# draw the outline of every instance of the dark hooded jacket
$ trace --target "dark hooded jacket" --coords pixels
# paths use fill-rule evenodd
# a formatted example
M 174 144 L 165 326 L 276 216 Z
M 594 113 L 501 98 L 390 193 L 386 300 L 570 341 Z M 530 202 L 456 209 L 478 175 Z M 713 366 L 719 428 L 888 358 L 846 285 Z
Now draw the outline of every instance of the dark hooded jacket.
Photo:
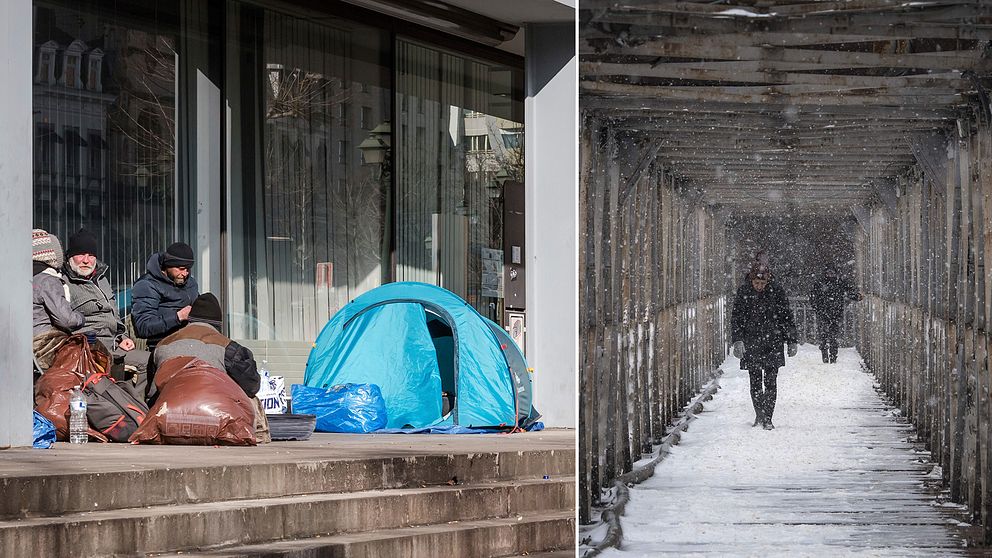
M 106 276 L 109 268 L 105 263 L 98 262 L 92 277 L 84 278 L 77 274 L 68 263 L 63 265 L 62 273 L 66 280 L 70 295 L 70 301 L 73 309 L 85 316 L 85 325 L 75 333 L 95 332 L 97 338 L 111 351 L 116 349 L 125 332 L 125 326 L 119 315 L 114 293 Z
M 844 310 L 847 303 L 859 299 L 859 293 L 850 282 L 838 277 L 825 277 L 816 282 L 810 294 L 810 303 L 819 322 L 839 322 L 843 316 Z
M 778 368 L 785 365 L 783 345 L 797 342 L 797 333 L 793 315 L 785 291 L 772 279 L 761 293 L 754 289 L 750 281 L 746 282 L 738 289 L 732 311 L 731 321 L 733 342 L 742 341 L 744 345 L 744 354 L 741 364 L 741 369 Z
M 146 271 L 135 283 L 132 290 L 132 298 L 133 302 L 132 313 L 136 334 L 148 341 L 149 349 L 153 348 L 164 337 L 180 329 L 182 326 L 176 313 L 183 308 L 192 304 L 199 294 L 198 286 L 192 274 L 187 278 L 187 282 L 181 287 L 176 286 L 163 272 L 160 265 L 160 253 L 151 255 L 147 263 Z

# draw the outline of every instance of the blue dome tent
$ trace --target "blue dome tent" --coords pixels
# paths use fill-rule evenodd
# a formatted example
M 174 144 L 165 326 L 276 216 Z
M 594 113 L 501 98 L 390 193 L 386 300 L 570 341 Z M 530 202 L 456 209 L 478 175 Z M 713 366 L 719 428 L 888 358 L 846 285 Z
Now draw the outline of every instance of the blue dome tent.
M 318 336 L 307 362 L 304 383 L 312 387 L 326 387 L 348 383 L 370 383 L 379 385 L 386 402 L 388 419 L 387 428 L 422 428 L 434 426 L 495 427 L 530 427 L 540 416 L 532 405 L 532 385 L 526 362 L 521 351 L 501 327 L 485 318 L 457 295 L 440 287 L 416 282 L 388 283 L 358 297 L 334 315 Z

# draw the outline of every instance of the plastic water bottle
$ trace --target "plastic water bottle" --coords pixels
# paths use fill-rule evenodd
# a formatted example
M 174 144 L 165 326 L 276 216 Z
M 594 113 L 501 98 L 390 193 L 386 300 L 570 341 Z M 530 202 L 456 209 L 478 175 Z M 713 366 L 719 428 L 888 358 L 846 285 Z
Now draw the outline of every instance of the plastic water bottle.
M 78 387 L 73 389 L 70 400 L 69 441 L 71 444 L 84 444 L 88 442 L 87 425 L 87 406 L 86 401 Z

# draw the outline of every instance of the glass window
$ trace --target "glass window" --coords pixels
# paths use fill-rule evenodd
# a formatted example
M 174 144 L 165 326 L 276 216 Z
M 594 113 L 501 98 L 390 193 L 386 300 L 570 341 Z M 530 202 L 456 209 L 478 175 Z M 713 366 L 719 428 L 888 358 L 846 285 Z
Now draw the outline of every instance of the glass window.
M 33 86 L 33 109 L 35 125 L 34 226 L 50 230 L 65 243 L 68 236 L 84 226 L 100 239 L 100 257 L 110 268 L 108 276 L 114 289 L 125 292 L 117 301 L 128 311 L 127 289 L 144 270 L 148 256 L 175 240 L 175 105 L 178 22 L 178 8 L 174 0 L 148 0 L 137 4 L 110 0 L 37 0 L 34 5 L 34 49 L 39 61 L 38 78 Z M 67 66 L 63 69 L 52 68 L 56 51 Z M 51 80 L 57 70 L 60 80 Z
M 523 181 L 523 153 L 521 144 L 503 142 L 503 134 L 523 131 L 522 76 L 521 70 L 470 58 L 412 42 L 400 41 L 397 46 L 398 106 L 412 108 L 397 115 L 402 133 L 396 138 L 397 280 L 416 280 L 440 285 L 462 296 L 486 316 L 498 322 L 502 314 L 502 293 L 501 289 L 503 233 L 502 183 L 506 180 Z
M 102 175 L 102 163 L 103 141 L 98 131 L 90 130 L 88 136 L 88 147 L 87 151 L 88 157 L 88 176 L 92 178 L 100 178 Z
M 79 71 L 79 55 L 67 54 L 65 57 L 65 69 L 64 82 L 67 87 L 76 88 L 78 83 Z
M 54 72 L 54 67 L 53 62 L 55 54 L 54 51 L 49 49 L 49 46 L 44 46 L 39 49 L 39 63 L 38 72 L 35 79 L 35 83 L 50 83 Z
M 64 143 L 63 139 L 56 132 L 54 128 L 51 124 L 41 123 L 36 125 L 35 130 L 34 154 L 35 162 L 35 171 L 36 175 L 44 175 L 47 177 L 54 172 L 56 145 Z
M 67 141 L 65 143 L 65 175 L 70 179 L 78 179 L 80 172 L 79 157 L 80 149 L 84 143 L 82 139 L 79 135 L 78 128 L 72 127 L 65 127 L 65 137 Z
M 361 129 L 366 130 L 371 130 L 374 125 L 373 121 L 373 117 L 372 108 L 364 106 L 361 109 L 361 120 L 360 125 Z
M 265 10 L 261 67 L 268 68 L 262 113 L 263 194 L 256 205 L 241 210 L 263 226 L 264 254 L 253 258 L 234 253 L 235 273 L 251 280 L 235 282 L 233 297 L 243 297 L 248 318 L 242 328 L 232 320 L 231 336 L 244 339 L 313 340 L 331 316 L 354 297 L 381 284 L 385 272 L 383 255 L 386 242 L 386 205 L 390 182 L 391 54 L 389 33 L 346 22 L 322 18 L 320 23 Z M 349 121 L 351 111 L 360 111 L 362 123 Z

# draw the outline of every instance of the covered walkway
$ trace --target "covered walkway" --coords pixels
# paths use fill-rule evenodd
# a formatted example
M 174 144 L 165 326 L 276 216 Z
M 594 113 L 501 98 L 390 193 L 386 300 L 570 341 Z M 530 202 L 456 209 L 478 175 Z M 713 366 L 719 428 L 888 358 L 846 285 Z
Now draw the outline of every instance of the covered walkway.
M 673 439 L 672 428 L 723 361 L 733 341 L 729 326 L 735 295 L 759 250 L 766 253 L 774 279 L 790 298 L 802 343 L 814 340 L 818 327 L 807 297 L 832 269 L 863 301 L 849 304 L 840 344 L 853 347 L 941 470 L 934 483 L 963 509 L 986 545 L 992 542 L 992 361 L 988 358 L 992 312 L 992 3 L 969 0 L 855 0 L 816 2 L 791 0 L 647 1 L 583 0 L 580 4 L 580 232 L 580 390 L 579 514 L 586 533 L 591 533 L 639 462 Z M 731 496 L 696 497 L 710 490 L 729 490 L 728 477 L 675 482 L 662 499 L 683 511 L 678 517 L 652 511 L 650 527 L 628 518 L 620 547 L 646 544 L 663 530 L 669 542 L 752 541 L 760 546 L 785 527 L 807 534 L 811 548 L 846 538 L 861 546 L 888 532 L 890 548 L 917 549 L 919 540 L 938 541 L 942 519 L 916 504 L 924 468 L 913 464 L 904 428 L 885 416 L 869 388 L 840 396 L 868 378 L 855 371 L 820 377 L 816 371 L 783 371 L 780 408 L 773 433 L 751 431 L 747 396 L 734 408 L 735 366 L 706 421 L 727 421 L 717 437 L 692 431 L 684 447 L 734 462 L 735 443 L 756 443 L 741 459 L 786 452 L 803 459 L 785 459 L 752 480 L 773 479 L 784 487 L 836 488 L 829 500 L 791 489 L 781 500 L 811 506 L 801 513 L 759 505 L 736 515 Z M 834 513 L 849 492 L 878 496 L 864 512 Z M 680 466 L 703 476 L 709 462 L 701 455 Z M 689 516 L 707 520 L 697 529 L 666 528 Z M 752 489 L 774 503 L 778 484 Z M 870 484 L 866 470 L 884 480 Z M 728 506 L 707 509 L 698 501 Z
M 774 432 L 751 427 L 753 415 L 746 374 L 731 355 L 724 364 L 720 390 L 649 480 L 633 488 L 622 522 L 624 537 L 621 551 L 609 550 L 603 556 L 709 555 L 716 556 L 949 556 L 960 555 L 963 540 L 955 518 L 924 487 L 940 480 L 940 474 L 929 461 L 929 454 L 910 442 L 916 438 L 914 429 L 885 404 L 873 387 L 873 377 L 861 370 L 859 354 L 853 349 L 841 349 L 837 365 L 823 364 L 817 347 L 803 344 L 798 355 L 781 368 Z

